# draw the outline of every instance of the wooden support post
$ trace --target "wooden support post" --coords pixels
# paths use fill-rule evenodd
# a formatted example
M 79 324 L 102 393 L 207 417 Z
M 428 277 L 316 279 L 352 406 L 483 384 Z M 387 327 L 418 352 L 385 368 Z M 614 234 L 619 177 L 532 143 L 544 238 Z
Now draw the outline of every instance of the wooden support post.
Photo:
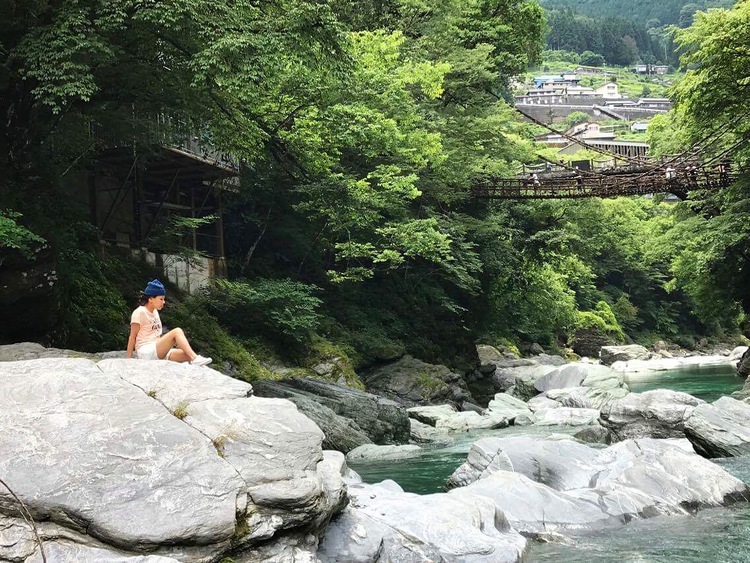
M 136 163 L 135 174 L 135 189 L 133 195 L 133 240 L 138 248 L 140 248 L 142 244 L 142 229 L 144 197 L 143 196 L 143 171 Z
M 221 189 L 214 187 L 217 212 L 216 228 L 217 244 L 217 253 L 219 257 L 224 258 L 225 256 L 224 232 L 223 225 L 223 205 L 221 195 Z
M 87 181 L 88 181 L 89 199 L 90 222 L 98 229 L 98 209 L 96 175 L 93 171 L 88 174 Z
M 194 218 L 196 217 L 195 198 L 195 188 L 190 188 L 190 199 L 191 217 Z M 195 252 L 197 249 L 197 232 L 195 228 L 192 228 L 192 248 Z

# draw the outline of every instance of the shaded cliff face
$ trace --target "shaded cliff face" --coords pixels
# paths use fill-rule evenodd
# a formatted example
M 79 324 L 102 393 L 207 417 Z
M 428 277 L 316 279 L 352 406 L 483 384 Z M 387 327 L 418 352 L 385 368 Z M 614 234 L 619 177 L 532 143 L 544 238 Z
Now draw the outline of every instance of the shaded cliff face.
M 342 454 L 322 452 L 323 433 L 288 400 L 252 397 L 252 386 L 209 369 L 182 364 L 118 359 L 95 361 L 82 358 L 44 358 L 35 360 L 0 362 L 0 475 L 34 516 L 48 552 L 59 555 L 61 560 L 108 560 L 116 549 L 122 556 L 152 553 L 155 560 L 196 561 L 215 560 L 271 540 L 280 550 L 289 542 L 314 554 L 318 534 L 347 501 L 342 477 L 344 462 Z M 0 516 L 12 537 L 0 547 L 0 560 L 26 561 L 39 548 L 16 510 L 17 504 L 6 489 L 0 493 Z
M 0 324 L 0 342 L 16 342 L 20 340 L 40 340 L 48 336 L 54 320 L 55 302 L 53 289 L 56 279 L 56 265 L 51 252 L 40 253 L 32 263 L 18 254 L 0 249 L 0 308 L 3 312 L 3 317 L 11 321 Z

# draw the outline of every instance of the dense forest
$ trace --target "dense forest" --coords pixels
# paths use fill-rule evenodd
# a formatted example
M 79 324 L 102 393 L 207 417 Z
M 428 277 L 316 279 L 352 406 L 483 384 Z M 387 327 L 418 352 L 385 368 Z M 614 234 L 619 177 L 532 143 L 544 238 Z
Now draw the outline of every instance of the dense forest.
M 549 30 L 547 37 L 547 49 L 572 52 L 582 55 L 581 64 L 596 66 L 604 64 L 626 66 L 634 63 L 679 65 L 679 57 L 673 41 L 672 26 L 683 28 L 690 26 L 697 11 L 717 7 L 730 7 L 734 1 L 707 0 L 696 2 L 675 1 L 657 3 L 653 2 L 593 1 L 564 1 L 548 0 L 541 3 L 546 7 Z
M 660 28 L 647 28 L 645 24 L 627 19 L 611 17 L 597 18 L 575 13 L 572 8 L 551 9 L 548 14 L 549 33 L 547 37 L 547 48 L 551 50 L 571 51 L 582 55 L 582 65 L 602 66 L 605 62 L 610 65 L 626 66 L 638 62 L 648 63 L 668 63 L 674 60 L 673 47 L 670 36 Z
M 601 19 L 606 18 L 615 18 L 626 19 L 643 24 L 647 24 L 648 28 L 669 25 L 676 25 L 680 27 L 688 27 L 692 22 L 693 14 L 699 10 L 704 10 L 715 7 L 728 8 L 734 4 L 734 0 L 664 0 L 657 2 L 646 0 L 541 0 L 541 4 L 546 7 L 568 7 L 577 12 Z
M 589 354 L 601 343 L 669 339 L 689 347 L 700 337 L 729 339 L 741 333 L 750 307 L 750 207 L 745 182 L 715 196 L 704 194 L 676 206 L 648 199 L 487 203 L 471 198 L 471 187 L 479 176 L 511 176 L 536 159 L 530 131 L 507 103 L 509 80 L 540 60 L 546 23 L 541 6 L 530 0 L 450 0 L 440 3 L 277 0 L 260 4 L 198 0 L 174 3 L 21 0 L 12 5 L 1 33 L 0 109 L 6 125 L 0 135 L 0 302 L 8 319 L 1 340 L 32 339 L 85 351 L 124 348 L 128 313 L 149 271 L 144 265 L 120 257 L 101 244 L 73 185 L 76 171 L 89 171 L 106 148 L 89 134 L 93 125 L 128 139 L 139 152 L 157 146 L 150 125 L 154 114 L 167 115 L 201 133 L 202 141 L 242 161 L 241 189 L 228 200 L 225 222 L 230 278 L 191 298 L 171 292 L 167 318 L 185 328 L 202 350 L 236 366 L 243 377 L 263 377 L 257 360 L 277 356 L 304 364 L 326 357 L 346 358 L 350 370 L 410 353 L 426 360 L 471 369 L 477 340 L 523 347 L 535 342 L 551 349 Z M 750 75 L 747 57 L 729 55 L 750 25 L 750 4 L 743 0 L 733 10 L 711 13 L 677 36 L 688 63 L 694 66 L 678 89 L 678 110 L 655 126 L 651 140 L 658 151 L 673 152 L 701 139 L 706 131 L 723 131 L 709 146 L 718 151 L 745 135 L 748 98 L 735 91 L 736 77 Z M 44 285 L 25 284 L 37 270 L 46 272 Z

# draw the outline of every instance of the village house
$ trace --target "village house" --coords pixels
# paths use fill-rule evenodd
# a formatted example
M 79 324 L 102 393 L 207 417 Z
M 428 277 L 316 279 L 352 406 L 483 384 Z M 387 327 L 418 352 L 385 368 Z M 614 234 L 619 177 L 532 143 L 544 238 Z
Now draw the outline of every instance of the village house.
M 667 98 L 640 98 L 637 103 L 639 107 L 654 109 L 667 110 L 671 109 L 672 105 L 672 101 Z
M 640 64 L 639 64 L 634 66 L 631 70 L 636 74 L 659 75 L 664 75 L 668 74 L 669 70 L 669 65 Z
M 568 129 L 565 133 L 568 137 L 575 137 L 584 140 L 613 140 L 616 134 L 610 130 L 602 130 L 601 124 L 594 122 L 585 122 L 576 125 Z M 571 142 L 569 139 L 562 135 L 555 133 L 549 133 L 544 135 L 540 135 L 534 138 L 539 142 L 542 142 L 552 148 L 562 148 L 568 146 Z
M 620 99 L 624 97 L 619 93 L 619 89 L 617 84 L 613 82 L 609 82 L 598 88 L 594 89 L 594 93 L 599 96 L 605 99 Z

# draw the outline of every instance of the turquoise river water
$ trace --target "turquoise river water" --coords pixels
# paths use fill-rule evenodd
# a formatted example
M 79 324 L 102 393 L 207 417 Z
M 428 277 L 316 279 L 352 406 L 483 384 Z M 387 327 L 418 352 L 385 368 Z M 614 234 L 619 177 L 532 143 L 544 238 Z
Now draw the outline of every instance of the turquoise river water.
M 705 510 L 686 517 L 662 517 L 634 521 L 617 529 L 572 536 L 573 545 L 548 544 L 532 544 L 529 556 L 529 562 L 675 563 L 702 563 L 707 562 L 750 563 L 750 505 L 740 504 L 733 507 Z M 472 443 L 482 436 L 538 433 L 547 434 L 552 430 L 529 427 L 512 428 L 464 434 L 458 441 L 441 447 L 426 448 L 421 456 L 407 460 L 385 463 L 349 464 L 367 482 L 373 483 L 392 478 L 407 491 L 422 494 L 441 492 L 446 479 L 465 460 Z M 710 402 L 742 388 L 743 381 L 735 376 L 731 366 L 727 364 L 686 368 L 643 374 L 629 374 L 625 379 L 633 392 L 662 388 L 686 392 Z M 715 461 L 737 477 L 750 484 L 750 456 Z

